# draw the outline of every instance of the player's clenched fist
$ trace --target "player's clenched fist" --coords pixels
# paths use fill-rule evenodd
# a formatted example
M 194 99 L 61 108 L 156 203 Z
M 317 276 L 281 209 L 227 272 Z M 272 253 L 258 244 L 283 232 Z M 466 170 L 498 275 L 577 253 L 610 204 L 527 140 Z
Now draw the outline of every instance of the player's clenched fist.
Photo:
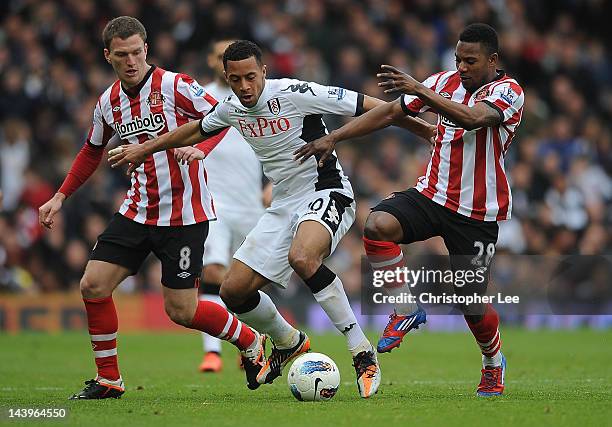
M 39 221 L 41 225 L 49 229 L 51 229 L 54 221 L 53 220 L 54 217 L 61 208 L 64 200 L 65 200 L 65 195 L 61 193 L 56 193 L 53 197 L 39 208 Z

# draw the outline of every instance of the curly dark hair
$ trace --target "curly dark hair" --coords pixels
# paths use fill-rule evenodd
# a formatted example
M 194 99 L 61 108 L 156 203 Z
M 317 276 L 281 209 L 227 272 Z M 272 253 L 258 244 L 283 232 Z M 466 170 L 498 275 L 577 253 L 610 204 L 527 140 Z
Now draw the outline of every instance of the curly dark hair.
M 262 58 L 262 51 L 258 45 L 248 40 L 238 40 L 229 45 L 225 51 L 223 57 L 224 70 L 227 66 L 227 61 L 240 61 L 254 56 L 259 66 L 263 65 Z
M 489 55 L 497 53 L 499 48 L 497 31 L 489 25 L 482 23 L 473 23 L 464 28 L 459 37 L 460 41 L 471 43 L 481 43 L 486 49 Z

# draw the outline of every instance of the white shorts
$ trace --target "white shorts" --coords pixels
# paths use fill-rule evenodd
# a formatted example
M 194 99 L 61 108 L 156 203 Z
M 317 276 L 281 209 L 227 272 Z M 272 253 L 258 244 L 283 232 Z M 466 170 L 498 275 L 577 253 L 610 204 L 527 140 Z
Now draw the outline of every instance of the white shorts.
M 339 242 L 349 229 L 355 220 L 355 201 L 341 190 L 332 190 L 310 191 L 304 195 L 294 196 L 274 202 L 265 212 L 255 227 L 247 236 L 245 241 L 234 254 L 234 258 L 244 263 L 260 274 L 284 288 L 286 287 L 293 271 L 288 262 L 288 254 L 294 236 L 300 223 L 309 220 L 313 220 L 323 225 L 329 231 L 331 238 L 330 255 L 334 251 Z
M 232 256 L 245 239 L 247 235 L 257 223 L 263 213 L 263 209 L 254 210 L 249 212 L 231 213 L 226 209 L 221 210 L 217 209 L 218 217 L 216 221 L 209 221 L 209 233 L 205 242 L 203 258 L 203 265 L 219 264 L 227 268 L 231 262 Z

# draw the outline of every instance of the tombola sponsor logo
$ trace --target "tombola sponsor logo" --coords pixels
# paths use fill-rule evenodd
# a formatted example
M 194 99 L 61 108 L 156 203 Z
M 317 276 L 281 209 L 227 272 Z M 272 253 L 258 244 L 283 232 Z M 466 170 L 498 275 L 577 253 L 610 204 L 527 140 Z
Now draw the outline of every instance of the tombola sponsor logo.
M 136 116 L 131 121 L 124 123 L 114 123 L 115 131 L 119 134 L 122 139 L 142 134 L 154 134 L 162 130 L 165 125 L 165 119 L 163 114 L 151 114 L 143 118 Z

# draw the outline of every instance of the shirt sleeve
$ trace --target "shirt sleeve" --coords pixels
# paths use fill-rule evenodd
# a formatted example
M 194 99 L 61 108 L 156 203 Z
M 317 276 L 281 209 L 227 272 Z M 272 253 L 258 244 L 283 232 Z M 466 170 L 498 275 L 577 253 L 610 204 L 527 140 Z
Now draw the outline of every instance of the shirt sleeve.
M 97 146 L 90 143 L 85 143 L 75 159 L 66 177 L 58 191 L 64 194 L 67 198 L 86 182 L 89 177 L 94 173 L 101 161 L 104 153 L 104 149 L 103 146 Z
M 103 115 L 100 100 L 98 100 L 94 109 L 93 116 L 93 121 L 87 137 L 87 143 L 97 147 L 102 147 L 106 146 L 115 133 L 114 129 L 106 122 Z
M 417 115 L 431 110 L 431 107 L 427 105 L 419 98 L 417 96 L 404 94 L 400 98 L 400 103 L 404 112 L 408 115 L 413 116 L 413 117 Z M 436 86 L 442 73 L 436 73 L 423 81 L 422 84 L 435 92 L 436 92 Z
M 217 134 L 231 125 L 229 121 L 228 106 L 227 102 L 223 102 L 218 104 L 205 116 L 200 121 L 200 131 L 204 137 L 208 138 L 209 137 Z
M 301 113 L 306 115 L 315 114 L 330 114 L 348 116 L 360 115 L 363 110 L 363 103 L 364 95 L 359 93 L 339 87 L 321 85 L 317 83 L 289 79 L 282 83 L 280 93 L 286 95 Z
M 481 101 L 486 103 L 498 111 L 502 123 L 507 124 L 516 123 L 520 117 L 524 102 L 524 96 L 522 88 L 515 82 L 510 80 L 495 85 L 490 94 Z
M 217 104 L 217 100 L 192 78 L 185 74 L 178 74 L 177 77 L 175 95 L 175 105 L 178 113 L 183 115 L 190 119 L 200 119 L 206 115 Z

